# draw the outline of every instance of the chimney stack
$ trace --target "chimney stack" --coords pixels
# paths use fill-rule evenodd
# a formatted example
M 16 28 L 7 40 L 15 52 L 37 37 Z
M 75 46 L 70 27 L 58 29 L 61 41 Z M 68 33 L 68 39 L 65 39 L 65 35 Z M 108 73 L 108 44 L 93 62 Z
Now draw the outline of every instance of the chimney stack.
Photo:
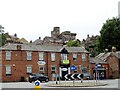
M 17 50 L 21 50 L 21 45 L 17 45 Z

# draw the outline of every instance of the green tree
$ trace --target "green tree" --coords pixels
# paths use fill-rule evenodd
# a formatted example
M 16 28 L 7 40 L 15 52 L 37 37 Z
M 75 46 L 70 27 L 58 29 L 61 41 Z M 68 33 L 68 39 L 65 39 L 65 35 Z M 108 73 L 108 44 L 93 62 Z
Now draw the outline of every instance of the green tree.
M 70 40 L 69 43 L 68 41 L 66 45 L 69 47 L 79 47 L 80 45 L 80 40 L 76 39 L 78 40 Z
M 3 28 L 1 24 L 0 27 L 0 46 L 2 46 L 6 44 L 6 37 L 4 33 L 4 26 Z
M 116 50 L 120 50 L 120 20 L 117 18 L 114 18 L 106 20 L 106 23 L 104 23 L 100 32 L 100 35 L 97 39 L 96 45 L 96 49 L 98 52 L 102 52 L 107 48 L 110 52 L 113 45 L 114 46 L 118 49 Z

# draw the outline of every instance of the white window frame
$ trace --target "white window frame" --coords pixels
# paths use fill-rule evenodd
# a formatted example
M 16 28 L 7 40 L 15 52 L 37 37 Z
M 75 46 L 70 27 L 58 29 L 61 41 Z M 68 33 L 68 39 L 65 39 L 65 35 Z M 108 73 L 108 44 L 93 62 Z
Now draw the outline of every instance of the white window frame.
M 61 54 L 61 60 L 67 60 L 68 59 L 68 55 L 66 54 Z
M 6 75 L 11 75 L 11 66 L 9 65 L 7 65 L 5 66 L 6 70 Z
M 77 54 L 73 54 L 73 61 L 77 61 Z M 75 58 L 75 59 L 74 60 L 74 58 Z
M 27 65 L 29 66 L 25 67 L 27 68 L 27 73 L 32 73 L 32 66 Z
M 55 61 L 56 57 L 56 53 L 51 53 L 51 61 Z
M 42 60 L 43 62 L 44 58 L 44 53 L 43 52 L 39 52 L 39 60 Z
M 39 68 L 39 72 L 42 74 L 44 74 L 44 66 L 40 66 Z
M 84 52 L 82 55 L 82 61 L 86 61 L 86 54 Z
M 53 72 L 56 73 L 57 67 L 55 66 L 51 66 L 51 70 L 52 74 Z M 54 68 L 54 69 L 53 70 L 53 68 Z
M 27 51 L 27 60 L 32 60 L 32 52 L 31 51 Z
M 6 51 L 6 60 L 11 60 L 11 51 Z

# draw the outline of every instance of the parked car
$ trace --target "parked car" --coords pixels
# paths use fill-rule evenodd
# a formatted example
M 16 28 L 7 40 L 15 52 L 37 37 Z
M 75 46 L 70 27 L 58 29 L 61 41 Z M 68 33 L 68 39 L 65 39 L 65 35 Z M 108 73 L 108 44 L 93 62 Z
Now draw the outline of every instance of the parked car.
M 29 76 L 29 82 L 32 83 L 34 81 L 39 80 L 41 83 L 43 81 L 48 82 L 49 80 L 48 76 L 46 76 L 42 74 L 32 74 L 30 75 Z

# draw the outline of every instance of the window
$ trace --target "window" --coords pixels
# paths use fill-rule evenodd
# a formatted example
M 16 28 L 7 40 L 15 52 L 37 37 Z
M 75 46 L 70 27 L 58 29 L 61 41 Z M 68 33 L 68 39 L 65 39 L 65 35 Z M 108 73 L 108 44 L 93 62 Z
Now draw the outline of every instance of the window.
M 43 74 L 44 74 L 44 66 L 40 66 L 40 73 Z
M 86 55 L 84 54 L 82 54 L 82 61 L 85 61 L 86 59 Z
M 6 60 L 11 60 L 11 51 L 6 51 Z
M 76 61 L 77 59 L 77 54 L 73 54 L 73 61 Z
M 43 57 L 43 52 L 39 52 L 39 60 L 44 60 Z
M 31 66 L 27 66 L 27 73 L 32 73 L 32 67 Z
M 32 55 L 30 51 L 28 51 L 27 54 L 27 60 L 31 60 Z
M 52 66 L 52 73 L 56 73 L 56 66 Z
M 67 54 L 61 54 L 61 60 L 67 60 Z
M 86 73 L 87 71 L 87 67 L 80 65 L 80 69 L 81 73 Z
M 55 61 L 55 53 L 51 53 L 51 61 Z
M 6 66 L 6 75 L 11 75 L 11 66 Z

